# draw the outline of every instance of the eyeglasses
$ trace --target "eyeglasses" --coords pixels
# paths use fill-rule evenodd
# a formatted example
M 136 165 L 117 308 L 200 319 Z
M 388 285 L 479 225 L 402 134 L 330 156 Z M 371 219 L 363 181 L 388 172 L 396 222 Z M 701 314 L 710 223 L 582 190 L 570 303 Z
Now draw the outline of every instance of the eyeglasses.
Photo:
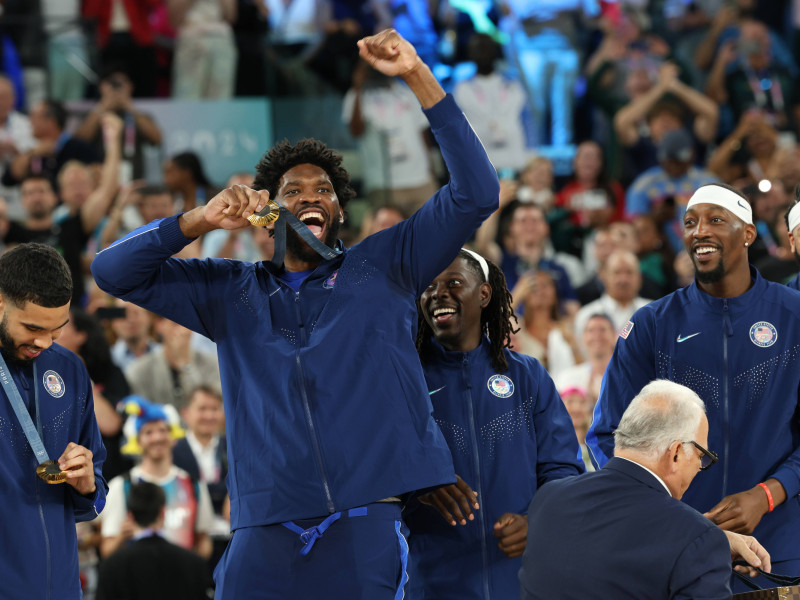
M 701 461 L 701 465 L 700 470 L 706 470 L 715 464 L 719 459 L 717 454 L 703 447 L 694 441 L 682 441 L 681 444 L 691 444 L 695 447 L 702 452 Z

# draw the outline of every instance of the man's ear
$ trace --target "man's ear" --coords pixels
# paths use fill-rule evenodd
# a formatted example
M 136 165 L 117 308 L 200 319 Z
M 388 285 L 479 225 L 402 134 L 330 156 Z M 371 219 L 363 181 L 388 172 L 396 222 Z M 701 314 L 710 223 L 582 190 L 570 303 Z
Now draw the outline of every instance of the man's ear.
M 480 304 L 481 308 L 486 308 L 491 301 L 492 293 L 492 289 L 489 283 L 482 283 L 480 290 L 480 296 L 481 300 Z
M 680 455 L 683 451 L 683 444 L 677 440 L 671 443 L 667 451 L 669 458 L 669 465 L 676 468 L 680 460 Z
M 745 246 L 751 246 L 757 237 L 757 233 L 756 229 L 754 225 L 745 225 L 745 231 L 744 235 L 745 239 Z

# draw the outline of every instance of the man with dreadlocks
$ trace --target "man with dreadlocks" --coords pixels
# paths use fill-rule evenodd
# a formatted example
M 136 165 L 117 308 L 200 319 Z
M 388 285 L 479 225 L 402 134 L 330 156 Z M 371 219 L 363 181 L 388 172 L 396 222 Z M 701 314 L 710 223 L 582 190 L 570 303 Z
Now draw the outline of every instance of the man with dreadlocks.
M 407 556 L 400 502 L 411 492 L 455 482 L 450 452 L 432 417 L 424 377 L 414 345 L 415 302 L 432 278 L 446 267 L 478 225 L 498 207 L 499 185 L 494 169 L 463 115 L 407 41 L 390 29 L 359 42 L 360 55 L 382 74 L 401 77 L 417 96 L 443 152 L 451 178 L 413 217 L 346 250 L 336 236 L 344 206 L 353 195 L 340 156 L 314 140 L 276 145 L 259 164 L 253 190 L 239 185 L 221 192 L 205 206 L 140 228 L 99 254 L 92 265 L 100 287 L 205 335 L 217 342 L 225 408 L 233 537 L 215 572 L 217 599 L 301 599 L 312 598 L 387 600 L 402 597 Z M 184 260 L 169 258 L 196 237 L 216 228 L 236 229 L 248 226 L 247 217 L 262 211 L 269 200 L 280 204 L 272 262 L 248 263 L 220 259 Z
M 467 598 L 500 599 L 519 597 L 520 589 L 517 577 L 526 543 L 527 521 L 524 515 L 537 489 L 546 482 L 583 473 L 583 465 L 578 459 L 579 448 L 572 422 L 546 370 L 534 358 L 509 350 L 513 313 L 510 295 L 501 269 L 474 252 L 462 249 L 455 261 L 430 284 L 420 297 L 417 344 L 436 420 L 450 448 L 458 477 L 457 484 L 445 486 L 419 497 L 423 505 L 409 506 L 406 519 L 411 531 L 409 598 L 463 599 Z

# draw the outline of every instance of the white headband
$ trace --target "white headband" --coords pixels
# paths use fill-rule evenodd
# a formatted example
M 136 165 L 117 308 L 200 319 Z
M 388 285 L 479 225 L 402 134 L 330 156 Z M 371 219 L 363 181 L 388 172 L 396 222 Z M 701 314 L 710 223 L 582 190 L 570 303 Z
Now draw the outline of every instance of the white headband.
M 752 209 L 749 203 L 738 194 L 722 186 L 713 184 L 709 184 L 701 187 L 693 194 L 686 207 L 687 211 L 695 205 L 703 203 L 714 204 L 726 209 L 732 213 L 747 224 L 753 225 L 752 214 Z
M 790 234 L 800 223 L 800 202 L 791 207 L 788 216 L 788 227 Z
M 479 263 L 485 279 L 488 283 L 489 277 L 489 269 L 487 261 L 481 256 L 477 253 L 466 248 L 462 248 L 463 251 L 466 252 Z

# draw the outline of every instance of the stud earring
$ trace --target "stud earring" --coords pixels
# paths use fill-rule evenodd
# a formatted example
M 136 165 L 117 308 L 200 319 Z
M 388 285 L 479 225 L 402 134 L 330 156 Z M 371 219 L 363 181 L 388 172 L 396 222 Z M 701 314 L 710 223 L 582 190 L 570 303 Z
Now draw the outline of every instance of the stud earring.
M 744 245 L 746 248 L 748 246 L 748 242 L 745 242 Z

